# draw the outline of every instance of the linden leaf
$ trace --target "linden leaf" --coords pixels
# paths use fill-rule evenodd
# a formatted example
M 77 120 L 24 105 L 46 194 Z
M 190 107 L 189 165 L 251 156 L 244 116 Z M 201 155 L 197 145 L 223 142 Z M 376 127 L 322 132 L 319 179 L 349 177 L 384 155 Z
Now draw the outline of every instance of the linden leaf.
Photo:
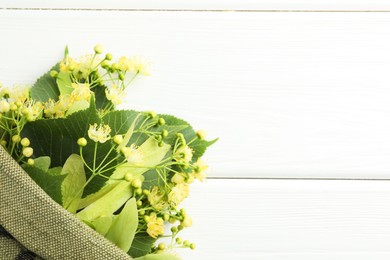
M 50 75 L 50 71 L 54 70 L 58 71 L 59 69 L 59 64 L 56 64 L 52 69 L 43 75 L 35 82 L 31 88 L 31 91 L 30 91 L 32 99 L 43 102 L 47 102 L 50 99 L 57 101 L 60 94 L 60 92 L 57 86 L 56 80 Z
M 155 243 L 156 239 L 149 236 L 146 232 L 141 232 L 143 233 L 138 233 L 136 234 L 130 249 L 127 253 L 131 256 L 134 257 L 140 257 L 150 253 L 154 243 Z
M 84 164 L 80 156 L 73 153 L 66 161 L 64 165 L 62 170 L 62 174 L 66 174 L 67 175 L 63 182 L 61 186 L 62 200 L 62 204 L 65 209 L 72 213 L 76 213 L 80 201 L 83 193 L 84 186 L 86 182 L 86 177 L 84 169 Z
M 25 166 L 24 169 L 29 175 L 47 194 L 55 201 L 60 204 L 62 199 L 61 192 L 61 187 L 62 183 L 66 177 L 66 175 L 59 175 L 55 176 L 48 173 L 38 168 L 30 166 Z

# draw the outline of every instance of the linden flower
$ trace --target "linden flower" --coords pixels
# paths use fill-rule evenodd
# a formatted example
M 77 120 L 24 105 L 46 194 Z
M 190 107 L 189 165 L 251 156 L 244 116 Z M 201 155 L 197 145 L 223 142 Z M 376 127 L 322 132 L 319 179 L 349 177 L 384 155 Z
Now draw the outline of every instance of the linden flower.
M 143 153 L 140 151 L 138 149 L 137 145 L 133 144 L 129 147 L 124 147 L 122 148 L 122 152 L 126 159 L 128 163 L 129 163 L 133 165 L 142 165 L 142 164 L 144 157 Z
M 53 111 L 57 118 L 59 117 L 63 117 L 65 116 L 65 112 L 69 109 L 73 102 L 72 101 L 68 95 L 64 96 L 60 96 L 58 101 L 54 104 Z M 49 107 L 50 109 L 50 106 Z
M 21 109 L 21 113 L 26 116 L 27 120 L 31 122 L 32 121 L 34 121 L 40 116 L 43 109 L 43 106 L 41 102 L 38 102 L 31 101 L 24 103 Z
M 171 191 L 168 195 L 168 200 L 173 207 L 174 205 L 174 207 L 181 203 L 184 199 L 188 197 L 189 193 L 189 185 L 185 183 L 181 183 L 174 186 Z
M 55 101 L 52 99 L 50 99 L 45 103 L 44 108 L 44 113 L 46 117 L 53 117 L 55 114 L 56 113 L 55 108 Z
M 114 105 L 118 105 L 122 103 L 123 90 L 122 90 L 115 85 L 112 85 L 110 88 L 105 90 L 107 99 L 111 101 Z
M 156 185 L 149 194 L 148 196 L 148 200 L 152 207 L 159 211 L 160 210 L 161 210 L 167 206 L 167 203 L 163 200 L 164 196 L 164 192 L 159 191 L 158 187 Z
M 29 97 L 29 87 L 20 85 L 13 88 L 12 89 L 9 93 L 9 97 L 11 102 L 18 104 L 18 106 L 19 106 L 26 101 Z
M 60 71 L 65 72 L 69 72 L 75 68 L 76 66 L 77 68 L 77 64 L 72 58 L 68 57 L 66 61 L 62 61 L 60 64 Z
M 10 108 L 10 104 L 5 100 L 1 100 L 0 103 L 0 113 L 5 113 L 9 112 Z
M 91 96 L 91 94 L 90 85 L 86 83 L 72 83 L 71 85 L 74 89 L 71 94 L 71 95 L 70 99 L 73 101 L 77 101 L 84 100 L 89 101 Z
M 118 66 L 120 70 L 125 71 L 138 73 L 145 76 L 149 76 L 151 74 L 150 71 L 150 62 L 144 58 L 137 56 L 129 58 L 125 57 L 121 57 L 118 62 Z
M 194 178 L 198 179 L 198 180 L 203 182 L 206 177 L 206 174 L 205 176 L 204 171 L 209 167 L 204 162 L 200 160 L 200 157 L 193 165 L 193 170 L 192 174 Z
M 147 224 L 147 232 L 151 237 L 156 238 L 160 235 L 163 235 L 165 231 L 164 228 L 164 223 L 163 219 L 157 217 L 155 213 L 153 213 L 149 216 L 149 220 Z
M 106 141 L 110 139 L 110 135 L 111 129 L 108 125 L 104 125 L 100 124 L 99 126 L 95 123 L 94 125 L 90 125 L 88 132 L 88 134 L 89 138 L 95 142 L 105 143 Z
M 1 87 L 0 90 L 1 88 L 0 93 L 0 97 L 4 97 L 9 96 L 10 92 L 10 91 L 8 87 Z
M 191 148 L 186 145 L 180 147 L 175 151 L 174 158 L 176 161 L 186 163 L 191 161 L 193 156 Z
M 101 58 L 91 55 L 84 55 L 79 58 L 77 63 L 76 64 L 74 71 L 73 70 L 74 75 L 78 75 L 82 78 L 87 78 L 88 76 L 91 72 L 96 70 L 101 62 Z

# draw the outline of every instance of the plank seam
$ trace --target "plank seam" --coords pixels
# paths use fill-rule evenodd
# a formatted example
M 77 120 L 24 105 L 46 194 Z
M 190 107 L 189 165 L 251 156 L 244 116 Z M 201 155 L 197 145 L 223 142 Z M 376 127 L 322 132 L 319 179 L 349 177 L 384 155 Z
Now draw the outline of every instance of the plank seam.
M 293 12 L 302 13 L 389 13 L 390 10 L 248 10 L 231 10 L 209 9 L 130 9 L 126 8 L 122 9 L 104 9 L 82 8 L 3 8 L 0 7 L 0 10 L 5 11 L 93 11 L 122 12 L 230 12 L 253 13 L 295 13 Z

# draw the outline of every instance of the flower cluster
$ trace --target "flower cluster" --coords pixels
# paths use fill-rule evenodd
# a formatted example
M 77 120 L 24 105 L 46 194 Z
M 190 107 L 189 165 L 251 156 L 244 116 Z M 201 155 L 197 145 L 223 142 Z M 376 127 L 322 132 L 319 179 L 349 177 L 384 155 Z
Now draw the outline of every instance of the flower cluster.
M 201 158 L 207 147 L 216 141 L 205 141 L 206 134 L 204 130 L 195 131 L 185 121 L 169 115 L 159 115 L 154 112 L 119 111 L 114 108 L 122 102 L 126 88 L 140 75 L 150 75 L 149 62 L 139 57 L 121 57 L 115 63 L 111 54 L 103 54 L 102 46 L 96 45 L 93 54 L 76 59 L 70 57 L 66 48 L 64 59 L 39 79 L 32 87 L 16 86 L 12 88 L 0 87 L 0 126 L 1 144 L 26 171 L 33 178 L 49 178 L 52 183 L 50 187 L 41 186 L 53 199 L 78 218 L 133 257 L 140 257 L 151 253 L 163 257 L 174 248 L 195 248 L 195 244 L 178 237 L 180 231 L 192 225 L 192 218 L 180 205 L 190 194 L 190 186 L 195 180 L 204 181 L 207 167 Z M 157 241 L 163 237 L 172 237 L 169 244 Z M 176 259 L 173 255 L 170 259 Z

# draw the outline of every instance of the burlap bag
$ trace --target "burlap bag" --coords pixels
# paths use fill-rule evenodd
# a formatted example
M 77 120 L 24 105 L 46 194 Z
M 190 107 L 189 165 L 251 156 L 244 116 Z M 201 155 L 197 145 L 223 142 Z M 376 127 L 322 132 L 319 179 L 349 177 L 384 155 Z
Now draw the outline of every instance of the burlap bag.
M 91 260 L 100 259 L 104 260 L 109 259 L 131 259 L 127 254 L 83 223 L 79 221 L 76 217 L 65 210 L 48 196 L 7 153 L 1 146 L 0 148 L 0 259 L 59 259 L 63 260 L 70 259 L 80 260 L 85 259 Z

